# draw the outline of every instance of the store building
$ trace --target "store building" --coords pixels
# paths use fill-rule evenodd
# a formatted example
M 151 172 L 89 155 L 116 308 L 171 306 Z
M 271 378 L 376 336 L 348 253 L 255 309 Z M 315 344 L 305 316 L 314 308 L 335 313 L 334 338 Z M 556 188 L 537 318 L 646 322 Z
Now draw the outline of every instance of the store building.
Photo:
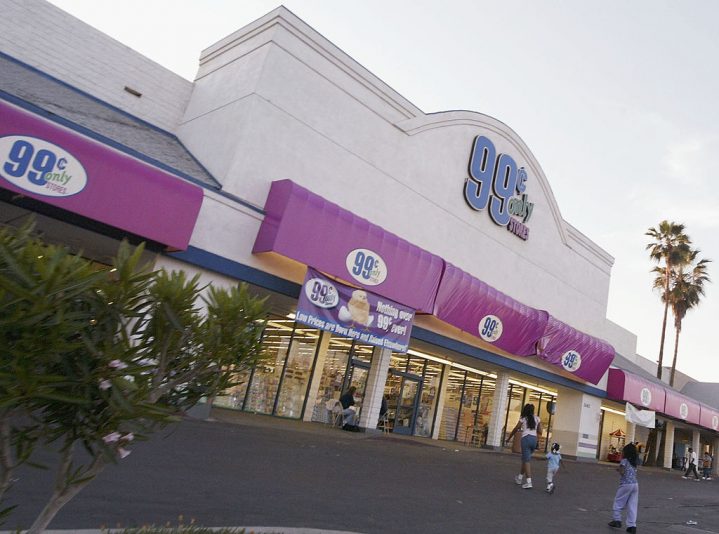
M 500 448 L 526 402 L 534 403 L 547 431 L 542 447 L 557 440 L 568 457 L 605 459 L 609 435 L 617 426 L 628 440 L 639 434 L 623 417 L 626 402 L 657 412 L 668 430 L 714 451 L 719 448 L 715 408 L 647 378 L 633 335 L 605 318 L 612 257 L 563 219 L 542 168 L 522 140 L 506 124 L 480 113 L 461 111 L 425 114 L 283 7 L 277 9 L 203 51 L 195 82 L 183 79 L 43 1 L 4 1 L 8 15 L 0 23 L 0 223 L 13 224 L 34 212 L 47 238 L 67 244 L 101 263 L 111 256 L 120 238 L 146 242 L 156 266 L 202 274 L 202 281 L 220 284 L 250 283 L 258 294 L 269 295 L 272 313 L 262 341 L 272 356 L 266 364 L 247 373 L 243 384 L 216 401 L 216 406 L 315 422 L 328 421 L 328 403 L 353 384 L 358 389 L 359 427 L 376 429 L 383 395 L 389 403 L 386 424 L 393 432 Z M 62 40 L 52 38 L 56 27 L 64 28 Z M 647 405 L 643 390 L 655 391 Z M 50 36 L 42 41 L 26 37 L 36 34 Z

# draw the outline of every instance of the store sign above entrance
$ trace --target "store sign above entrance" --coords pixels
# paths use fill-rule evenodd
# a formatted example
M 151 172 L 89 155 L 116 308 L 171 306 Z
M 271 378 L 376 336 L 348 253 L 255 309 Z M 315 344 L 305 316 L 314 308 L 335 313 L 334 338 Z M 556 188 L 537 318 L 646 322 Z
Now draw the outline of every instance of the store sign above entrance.
M 34 114 L 0 100 L 0 187 L 19 194 L 180 250 L 186 249 L 196 221 L 203 198 L 202 189 L 103 144 Z
M 469 176 L 464 183 L 464 197 L 468 205 L 474 210 L 480 211 L 488 208 L 489 216 L 495 224 L 505 227 L 509 231 L 523 240 L 527 240 L 529 236 L 529 228 L 526 224 L 530 220 L 535 204 L 530 202 L 526 190 L 528 176 L 524 167 L 518 167 L 511 155 L 498 153 L 491 139 L 484 136 L 477 136 L 474 140 L 469 163 Z
M 309 326 L 372 345 L 405 353 L 408 349 L 414 315 L 414 310 L 365 290 L 345 285 L 330 279 L 314 269 L 308 268 L 299 299 L 295 320 Z
M 615 355 L 614 349 L 609 343 L 579 331 L 549 315 L 544 333 L 537 344 L 537 353 L 538 357 L 554 365 L 558 366 L 584 380 L 597 384 L 606 372 L 613 360 Z
M 523 356 L 535 355 L 536 343 L 544 333 L 548 318 L 547 312 L 529 307 L 511 298 L 451 264 L 447 262 L 437 295 L 434 316 L 511 354 Z
M 253 253 L 273 252 L 315 268 L 330 275 L 365 288 L 419 312 L 431 313 L 444 262 L 441 258 L 422 249 L 289 180 L 281 180 L 272 183 L 265 205 L 265 215 L 253 248 Z

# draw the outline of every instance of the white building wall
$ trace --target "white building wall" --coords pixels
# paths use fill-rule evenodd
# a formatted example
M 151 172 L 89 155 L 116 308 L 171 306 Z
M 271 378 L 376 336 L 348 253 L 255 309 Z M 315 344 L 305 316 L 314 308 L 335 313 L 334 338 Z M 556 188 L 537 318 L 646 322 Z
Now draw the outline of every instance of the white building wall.
M 181 118 L 192 89 L 192 83 L 44 0 L 0 0 L 0 50 L 18 60 L 34 67 L 83 91 L 165 130 L 173 132 Z M 125 91 L 126 85 L 142 93 L 141 99 Z
M 425 115 L 282 7 L 218 43 L 203 53 L 197 84 L 178 135 L 198 159 L 212 171 L 227 191 L 262 206 L 272 181 L 289 178 L 349 210 L 442 257 L 527 305 L 544 309 L 580 330 L 602 337 L 606 330 L 606 307 L 612 258 L 560 218 L 554 197 L 538 163 L 515 133 L 495 119 L 476 113 L 465 112 Z M 528 193 L 536 208 L 529 223 L 530 239 L 525 242 L 493 223 L 486 212 L 474 212 L 464 203 L 463 190 L 473 139 L 478 134 L 488 135 L 500 152 L 505 151 L 529 171 Z M 225 247 L 213 232 L 211 240 L 196 234 L 192 244 L 224 255 Z M 257 263 L 249 251 L 255 234 L 245 236 L 244 254 L 234 260 L 249 264 Z
M 195 85 L 44 1 L 0 0 L 0 48 L 9 54 L 134 115 L 175 133 L 222 184 L 225 190 L 261 207 L 273 180 L 289 178 L 410 241 L 442 257 L 525 304 L 546 310 L 574 327 L 612 342 L 625 356 L 635 340 L 632 334 L 606 321 L 606 306 L 612 257 L 563 220 L 546 177 L 530 151 L 510 128 L 493 118 L 472 111 L 425 114 L 284 8 L 280 8 L 204 50 Z M 536 208 L 530 221 L 530 240 L 525 242 L 493 223 L 486 212 L 474 212 L 464 202 L 463 191 L 473 138 L 480 133 L 490 137 L 499 151 L 507 151 L 529 173 L 528 194 Z M 253 256 L 250 251 L 263 216 L 207 190 L 191 245 L 296 282 L 303 280 L 304 268 L 266 256 Z M 27 39 L 28 32 L 49 36 L 56 27 L 63 26 L 63 39 Z M 122 90 L 126 84 L 144 93 L 140 100 Z

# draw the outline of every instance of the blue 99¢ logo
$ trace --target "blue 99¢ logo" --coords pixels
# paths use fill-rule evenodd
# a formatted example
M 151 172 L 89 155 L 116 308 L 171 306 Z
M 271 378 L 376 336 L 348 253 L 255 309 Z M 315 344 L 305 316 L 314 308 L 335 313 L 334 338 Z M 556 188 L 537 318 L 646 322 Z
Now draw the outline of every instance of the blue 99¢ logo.
M 577 351 L 571 350 L 565 353 L 562 357 L 561 361 L 562 367 L 566 370 L 570 372 L 576 372 L 580 368 L 581 364 L 581 355 Z
M 42 139 L 25 136 L 5 136 L 0 138 L 0 176 L 20 188 L 29 192 L 45 196 L 60 197 L 67 197 L 81 192 L 87 184 L 87 176 L 84 167 L 74 156 L 62 148 Z
M 502 334 L 503 330 L 503 325 L 501 321 L 497 316 L 492 315 L 484 316 L 479 323 L 478 328 L 480 337 L 485 341 L 492 343 L 496 342 Z
M 386 279 L 387 273 L 386 265 L 382 258 L 376 253 L 367 249 L 354 249 L 346 256 L 346 267 L 349 273 L 354 279 L 362 284 L 372 286 L 381 284 Z
M 339 296 L 337 288 L 329 282 L 325 280 L 317 278 L 312 278 L 306 282 L 304 287 L 305 295 L 311 303 L 319 307 L 328 309 L 336 306 L 339 302 Z

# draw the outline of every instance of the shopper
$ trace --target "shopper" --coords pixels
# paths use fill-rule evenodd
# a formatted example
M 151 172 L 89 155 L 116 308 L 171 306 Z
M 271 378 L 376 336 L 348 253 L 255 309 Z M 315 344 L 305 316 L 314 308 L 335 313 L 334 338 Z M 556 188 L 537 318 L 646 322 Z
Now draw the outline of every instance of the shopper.
M 702 469 L 703 473 L 702 480 L 711 480 L 711 470 L 713 459 L 712 455 L 707 451 L 703 454 L 703 458 Z
M 563 466 L 560 450 L 561 446 L 557 443 L 553 443 L 550 452 L 546 455 L 547 461 L 547 477 L 546 475 L 547 484 L 546 491 L 550 494 L 554 493 L 556 481 L 555 483 L 557 473 L 560 467 Z
M 522 457 L 520 474 L 515 477 L 515 482 L 524 489 L 532 489 L 531 458 L 533 453 L 537 447 L 538 438 L 541 437 L 542 430 L 540 418 L 534 415 L 535 408 L 533 404 L 528 403 L 523 407 L 520 418 L 516 425 L 507 437 L 507 441 L 511 440 L 517 432 L 521 432 L 521 453 Z
M 623 448 L 622 455 L 623 457 L 618 468 L 620 475 L 620 484 L 615 496 L 613 507 L 613 519 L 608 526 L 619 529 L 622 525 L 621 519 L 623 510 L 626 509 L 626 516 L 627 532 L 633 533 L 637 533 L 636 524 L 638 506 L 639 488 L 637 477 L 637 450 L 634 444 L 630 443 Z
M 689 463 L 685 473 L 682 478 L 687 479 L 689 478 L 690 473 L 693 473 L 697 482 L 700 478 L 697 469 L 698 457 L 697 459 L 697 454 L 691 447 L 688 449 L 689 459 Z
M 354 431 L 359 431 L 356 420 L 357 416 L 356 411 L 351 407 L 355 405 L 354 395 L 356 391 L 356 386 L 351 386 L 339 399 L 343 409 L 343 430 Z

